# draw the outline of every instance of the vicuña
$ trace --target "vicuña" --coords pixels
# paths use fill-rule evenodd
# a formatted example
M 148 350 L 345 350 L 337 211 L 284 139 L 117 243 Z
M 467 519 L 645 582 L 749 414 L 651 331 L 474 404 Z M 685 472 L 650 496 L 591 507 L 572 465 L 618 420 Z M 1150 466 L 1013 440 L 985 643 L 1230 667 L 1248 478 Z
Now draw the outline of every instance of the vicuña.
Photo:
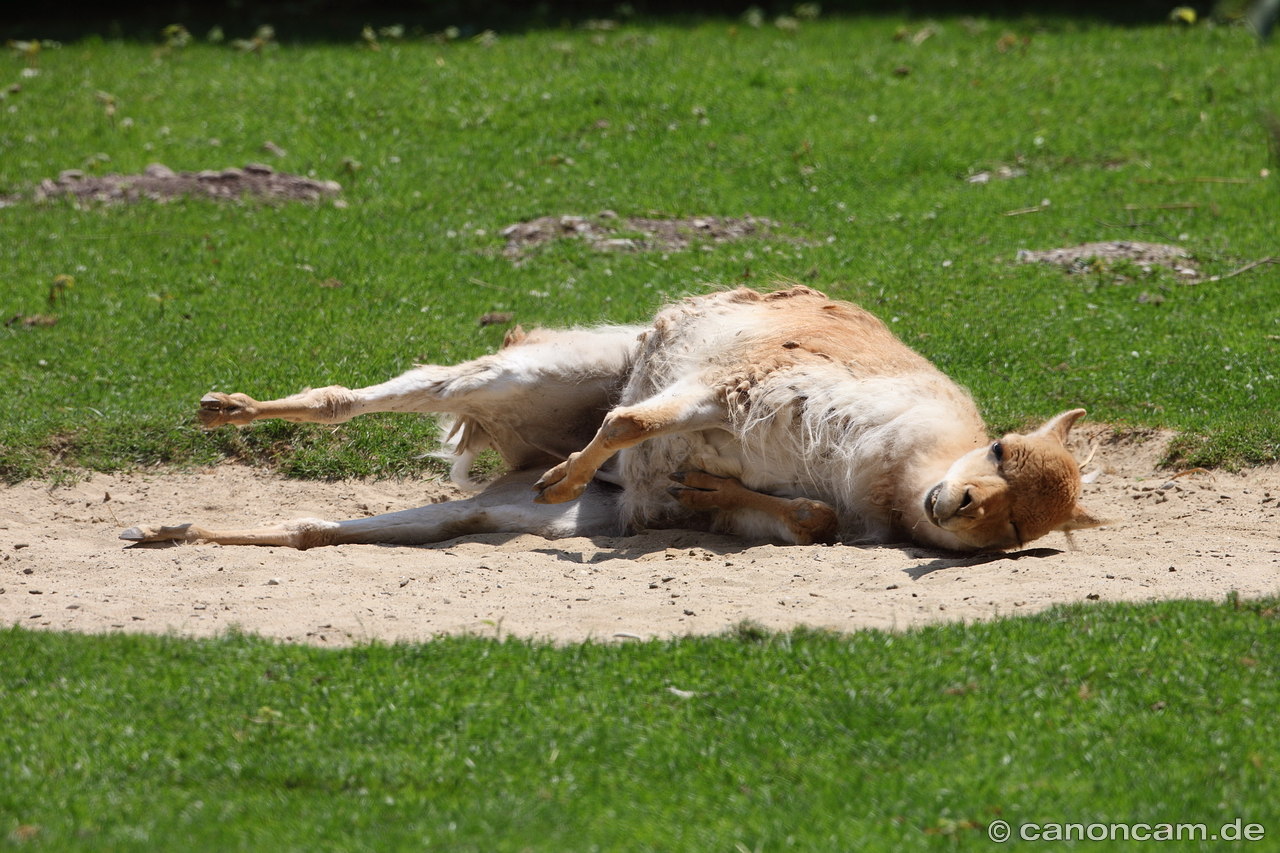
M 201 401 L 200 419 L 209 427 L 268 419 L 334 424 L 371 412 L 445 413 L 455 482 L 474 489 L 468 475 L 476 453 L 492 447 L 511 469 L 471 498 L 343 522 L 303 519 L 255 530 L 217 531 L 190 525 L 129 528 L 120 538 L 137 542 L 176 540 L 307 548 L 350 543 L 417 545 L 475 533 L 530 533 L 549 538 L 619 535 L 644 528 L 693 528 L 800 544 L 819 542 L 881 543 L 901 541 L 960 551 L 1016 549 L 1053 531 L 1071 532 L 1103 523 L 1079 503 L 1082 478 L 1065 441 L 1083 409 L 1065 411 L 1027 435 L 1009 434 L 992 441 L 969 393 L 896 338 L 880 320 L 860 308 L 802 286 L 767 294 L 741 289 L 685 299 L 660 311 L 648 326 L 510 332 L 500 352 L 455 366 L 421 365 L 390 381 L 359 390 L 330 386 L 263 403 L 242 394 L 209 393 Z

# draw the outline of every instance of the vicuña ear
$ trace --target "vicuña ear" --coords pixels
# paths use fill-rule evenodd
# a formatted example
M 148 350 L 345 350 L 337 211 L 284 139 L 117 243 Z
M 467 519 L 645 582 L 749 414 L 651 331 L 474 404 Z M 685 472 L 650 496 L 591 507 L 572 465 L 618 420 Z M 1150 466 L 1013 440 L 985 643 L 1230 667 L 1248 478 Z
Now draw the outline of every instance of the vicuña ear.
M 1078 503 L 1075 506 L 1072 518 L 1060 525 L 1057 530 L 1065 532 L 1097 527 L 1107 524 L 1108 520 L 1096 515 Z
M 1033 435 L 1054 435 L 1065 444 L 1068 434 L 1078 419 L 1086 414 L 1086 409 L 1075 409 L 1060 413 L 1041 426 Z

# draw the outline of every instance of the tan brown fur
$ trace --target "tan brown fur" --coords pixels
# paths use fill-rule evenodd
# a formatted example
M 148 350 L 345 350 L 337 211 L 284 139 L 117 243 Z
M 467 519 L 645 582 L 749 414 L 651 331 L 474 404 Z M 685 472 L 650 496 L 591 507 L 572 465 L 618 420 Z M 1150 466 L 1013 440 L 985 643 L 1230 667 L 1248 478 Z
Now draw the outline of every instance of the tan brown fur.
M 499 352 L 455 367 L 424 365 L 381 385 L 353 390 L 334 386 L 262 403 L 242 394 L 208 394 L 201 402 L 201 419 L 208 427 L 272 417 L 331 424 L 371 411 L 443 412 L 455 417 L 448 432 L 456 458 L 453 477 L 466 484 L 471 459 L 485 447 L 495 448 L 515 472 L 468 500 L 342 523 L 306 520 L 259 530 L 219 532 L 188 526 L 133 528 L 121 536 L 132 541 L 209 539 L 234 544 L 276 544 L 302 548 L 347 542 L 419 543 L 475 532 L 530 532 L 549 537 L 603 534 L 650 526 L 708 527 L 749 537 L 798 542 L 828 541 L 882 542 L 906 539 L 957 551 L 1014 548 L 1054 530 L 1067 531 L 1100 523 L 1079 505 L 1080 473 L 1064 442 L 1081 409 L 1065 412 L 1028 436 L 1011 434 L 992 444 L 971 397 L 868 312 L 803 286 L 766 294 L 742 289 L 686 299 L 659 312 L 647 328 L 509 331 Z
M 1005 548 L 1019 546 L 1055 531 L 1068 532 L 1104 523 L 1077 503 L 1082 490 L 1078 466 L 1065 444 L 1068 431 L 1085 410 L 1072 410 L 1061 414 L 1030 435 L 1008 434 L 992 445 L 1001 447 L 1000 460 L 992 453 L 973 453 L 958 460 L 928 502 L 935 521 L 966 541 L 985 543 L 983 547 Z

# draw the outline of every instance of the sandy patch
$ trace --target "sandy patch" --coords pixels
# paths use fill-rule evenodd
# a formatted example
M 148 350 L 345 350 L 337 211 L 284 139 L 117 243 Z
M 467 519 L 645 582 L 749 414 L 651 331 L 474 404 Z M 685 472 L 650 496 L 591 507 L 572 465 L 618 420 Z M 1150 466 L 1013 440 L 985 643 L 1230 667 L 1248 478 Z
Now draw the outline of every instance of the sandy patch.
M 99 176 L 72 169 L 63 171 L 56 180 L 46 178 L 32 191 L 31 198 L 38 203 L 51 198 L 68 197 L 84 202 L 116 202 L 163 201 L 184 196 L 203 197 L 221 200 L 233 200 L 248 196 L 278 200 L 314 201 L 341 191 L 340 185 L 333 181 L 322 181 L 275 171 L 270 165 L 256 164 L 213 170 L 177 172 L 159 163 L 148 165 L 143 173 L 124 175 L 113 173 Z M 2 199 L 1 207 L 16 203 L 20 198 Z
M 1038 262 L 1061 266 L 1069 273 L 1095 272 L 1111 268 L 1120 263 L 1127 263 L 1149 274 L 1154 266 L 1166 267 L 1183 276 L 1194 279 L 1200 275 L 1195 259 L 1182 247 L 1164 244 L 1129 241 L 1109 241 L 1082 244 L 1077 246 L 1040 251 L 1018 250 L 1018 261 L 1026 263 Z
M 428 481 L 301 483 L 244 467 L 224 466 L 203 472 L 97 475 L 68 488 L 33 481 L 2 489 L 0 523 L 0 624 L 90 632 L 132 631 L 207 637 L 233 626 L 283 640 L 338 646 L 362 640 L 423 640 L 442 634 L 514 635 L 563 641 L 717 633 L 748 618 L 776 630 L 805 625 L 847 631 L 865 627 L 904 628 L 942 620 L 970 620 L 1038 611 L 1053 604 L 1086 600 L 1222 599 L 1231 589 L 1249 597 L 1280 594 L 1280 467 L 1189 475 L 1170 481 L 1170 472 L 1156 470 L 1164 437 L 1105 437 L 1096 460 L 1106 471 L 1085 488 L 1085 505 L 1117 520 L 1107 528 L 1076 534 L 1076 551 L 1055 533 L 1019 554 L 967 558 L 913 547 L 773 546 L 681 531 L 662 531 L 622 538 L 548 541 L 529 536 L 483 535 L 422 547 L 343 546 L 296 553 L 288 549 L 183 545 L 127 546 L 115 537 L 133 523 L 196 520 L 226 527 L 265 524 L 289 517 L 355 517 L 411 507 L 456 494 L 450 486 Z
M 623 252 L 656 251 L 672 252 L 683 251 L 698 243 L 709 245 L 733 242 L 749 238 L 767 238 L 772 236 L 777 223 L 761 217 L 727 218 L 710 216 L 681 219 L 667 219 L 636 217 L 620 218 L 613 211 L 605 211 L 591 218 L 575 215 L 547 216 L 506 226 L 500 233 L 506 240 L 504 254 L 513 259 L 521 259 L 529 249 L 560 239 L 575 239 L 584 241 L 599 251 L 619 251 Z

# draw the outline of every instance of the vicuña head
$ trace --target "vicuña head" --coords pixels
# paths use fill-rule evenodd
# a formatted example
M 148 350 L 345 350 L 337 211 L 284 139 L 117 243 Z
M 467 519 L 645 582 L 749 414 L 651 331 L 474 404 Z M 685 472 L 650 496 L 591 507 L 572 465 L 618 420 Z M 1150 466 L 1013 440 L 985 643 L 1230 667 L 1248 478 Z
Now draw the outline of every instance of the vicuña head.
M 928 491 L 924 499 L 924 515 L 934 525 L 952 534 L 971 547 L 980 550 L 1002 550 L 1020 547 L 1052 531 L 1069 532 L 1106 523 L 1078 503 L 1082 488 L 1078 464 L 1065 445 L 1068 432 L 1086 410 L 1076 409 L 1059 414 L 1029 435 L 1011 433 L 963 456 L 951 466 L 942 480 Z

